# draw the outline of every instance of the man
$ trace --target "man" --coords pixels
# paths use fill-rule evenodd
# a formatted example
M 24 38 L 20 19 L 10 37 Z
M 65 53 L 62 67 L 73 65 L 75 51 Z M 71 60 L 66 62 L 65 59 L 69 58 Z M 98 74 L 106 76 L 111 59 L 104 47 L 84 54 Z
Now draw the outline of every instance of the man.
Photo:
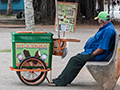
M 116 1 L 115 3 L 116 0 L 111 0 L 113 1 L 112 4 L 115 5 L 116 5 Z
M 117 0 L 117 3 L 119 6 L 120 0 Z
M 66 86 L 66 85 L 71 83 L 74 79 L 85 64 L 88 61 L 108 61 L 111 55 L 114 48 L 115 34 L 116 31 L 115 30 L 113 25 L 110 21 L 110 17 L 109 14 L 103 11 L 99 13 L 97 17 L 93 18 L 96 20 L 98 19 L 98 22 L 100 25 L 101 26 L 98 31 L 94 36 L 89 39 L 88 39 L 87 43 L 86 43 L 84 48 L 84 52 L 80 53 L 79 53 L 75 56 L 72 57 L 69 61 L 67 65 L 63 71 L 58 77 L 58 78 L 52 80 L 54 81 L 49 84 L 51 86 Z

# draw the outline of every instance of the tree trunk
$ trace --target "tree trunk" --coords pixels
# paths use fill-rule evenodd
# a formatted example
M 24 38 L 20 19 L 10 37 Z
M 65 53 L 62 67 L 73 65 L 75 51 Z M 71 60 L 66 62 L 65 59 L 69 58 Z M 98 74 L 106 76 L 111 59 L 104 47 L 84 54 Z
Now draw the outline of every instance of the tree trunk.
M 46 18 L 46 13 L 47 15 L 46 11 L 47 13 L 47 5 L 46 0 L 41 0 L 41 2 L 40 6 L 41 4 L 40 8 L 41 14 L 43 19 Z
M 84 15 L 85 15 L 87 20 L 93 19 L 93 18 L 95 15 L 95 6 L 96 0 L 85 0 L 84 2 L 84 6 L 82 6 L 83 14 Z
M 99 10 L 99 12 L 104 10 L 104 0 L 98 0 Z
M 35 23 L 34 20 L 34 15 L 33 2 L 32 0 L 24 0 L 25 10 L 25 18 L 26 30 L 29 31 L 35 31 L 34 28 Z
M 108 0 L 108 14 L 110 11 L 110 0 Z
M 34 7 L 35 13 L 34 11 L 35 16 L 35 20 L 37 23 L 44 22 L 49 22 L 47 21 L 52 22 L 54 23 L 55 15 L 55 9 L 56 11 L 55 6 L 55 0 L 33 0 L 34 2 Z M 96 4 L 96 0 L 57 0 L 57 1 L 72 2 L 77 2 L 78 4 L 78 10 L 77 19 L 78 21 L 82 21 L 83 18 L 81 17 L 83 16 L 87 17 L 83 19 L 87 19 L 88 21 L 92 19 L 93 19 L 94 16 L 96 16 L 96 6 L 95 8 Z M 102 11 L 104 7 L 103 4 L 103 0 L 99 0 L 99 5 L 100 3 L 99 7 L 101 8 Z
M 8 3 L 6 15 L 9 15 L 13 13 L 12 4 L 12 0 L 8 0 Z
M 77 20 L 80 20 L 80 22 L 82 18 L 81 17 L 81 7 L 80 0 L 76 0 L 76 3 L 78 3 L 77 16 Z
M 53 0 L 51 0 L 50 4 L 51 8 L 50 12 L 51 10 L 51 21 L 54 20 L 53 17 L 54 19 L 53 15 L 54 17 L 53 6 Z

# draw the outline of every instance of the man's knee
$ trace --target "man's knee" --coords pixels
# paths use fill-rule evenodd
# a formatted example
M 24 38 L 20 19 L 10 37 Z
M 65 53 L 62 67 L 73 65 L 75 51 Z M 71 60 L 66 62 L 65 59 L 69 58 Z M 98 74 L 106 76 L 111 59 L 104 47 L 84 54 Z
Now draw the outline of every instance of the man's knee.
M 75 56 L 71 57 L 70 62 L 72 62 L 75 63 L 73 62 L 80 64 L 78 63 L 82 64 L 80 63 L 86 63 L 87 60 L 89 55 L 84 55 L 78 54 Z
M 76 55 L 76 56 L 71 57 L 70 62 L 71 62 L 75 63 L 73 62 L 77 63 L 78 61 L 78 63 L 84 60 L 81 60 L 80 55 Z
M 70 58 L 70 61 L 74 61 L 78 59 L 76 56 L 74 56 Z

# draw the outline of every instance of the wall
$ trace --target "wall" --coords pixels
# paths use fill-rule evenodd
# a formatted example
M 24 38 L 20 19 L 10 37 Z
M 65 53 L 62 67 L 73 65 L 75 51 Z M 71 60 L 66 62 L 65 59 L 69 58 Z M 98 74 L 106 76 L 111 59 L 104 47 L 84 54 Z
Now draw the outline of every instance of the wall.
M 13 13 L 18 13 L 19 11 L 23 11 L 24 9 L 24 0 L 13 0 Z M 6 13 L 7 9 L 7 4 L 8 0 L 0 0 L 0 13 Z

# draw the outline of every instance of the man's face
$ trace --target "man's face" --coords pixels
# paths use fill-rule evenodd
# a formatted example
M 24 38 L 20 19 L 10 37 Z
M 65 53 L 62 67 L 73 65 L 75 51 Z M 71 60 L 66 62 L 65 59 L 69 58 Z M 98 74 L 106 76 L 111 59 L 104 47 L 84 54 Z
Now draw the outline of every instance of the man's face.
M 102 28 L 103 25 L 103 21 L 100 19 L 98 19 L 98 22 Z

